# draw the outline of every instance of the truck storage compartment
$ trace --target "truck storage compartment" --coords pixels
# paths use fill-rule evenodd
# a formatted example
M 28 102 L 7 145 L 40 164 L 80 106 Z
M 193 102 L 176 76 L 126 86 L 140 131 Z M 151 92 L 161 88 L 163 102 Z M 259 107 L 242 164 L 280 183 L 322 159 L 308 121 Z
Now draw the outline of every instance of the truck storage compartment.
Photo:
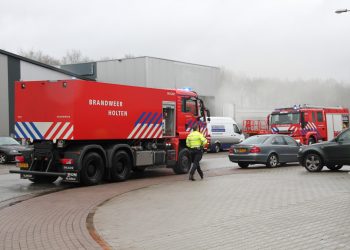
M 77 80 L 55 81 L 57 82 L 42 81 L 16 82 L 15 89 L 16 104 L 15 111 L 15 133 L 17 138 L 28 138 L 32 140 L 51 140 L 55 141 L 59 139 L 68 140 L 101 140 L 124 139 L 149 139 L 175 136 L 175 120 L 176 90 L 159 89 Z

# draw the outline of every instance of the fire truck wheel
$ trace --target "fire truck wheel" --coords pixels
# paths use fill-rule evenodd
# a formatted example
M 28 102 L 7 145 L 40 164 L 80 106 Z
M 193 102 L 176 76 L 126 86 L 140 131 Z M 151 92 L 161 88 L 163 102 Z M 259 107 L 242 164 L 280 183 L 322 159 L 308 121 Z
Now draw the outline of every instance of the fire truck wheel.
M 304 164 L 303 164 L 306 169 L 310 172 L 318 172 L 322 170 L 323 166 L 323 161 L 320 155 L 319 155 L 315 153 L 308 153 L 304 158 Z
M 247 168 L 249 165 L 249 163 L 242 162 L 238 162 L 238 166 L 242 168 Z
M 127 179 L 129 177 L 131 169 L 132 166 L 130 157 L 127 152 L 120 150 L 122 151 L 117 151 L 114 155 L 112 161 L 111 173 L 111 177 L 112 181 L 123 181 Z
M 177 164 L 173 166 L 173 171 L 177 174 L 186 174 L 190 170 L 191 164 L 191 156 L 190 151 L 186 148 L 182 148 L 184 149 L 181 149 L 178 156 L 178 160 Z
M 272 168 L 274 168 L 278 166 L 279 162 L 278 155 L 274 153 L 270 154 L 267 160 L 266 166 Z
M 340 170 L 343 166 L 344 165 L 326 165 L 327 168 L 332 171 L 336 171 Z
M 90 152 L 85 155 L 82 162 L 81 179 L 81 180 L 84 185 L 94 185 L 98 184 L 102 181 L 104 174 L 105 166 L 102 158 L 98 153 L 94 152 Z
M 216 143 L 215 146 L 214 151 L 215 149 L 215 153 L 219 153 L 221 149 L 220 143 Z
M 316 139 L 315 141 L 314 137 L 310 137 L 308 140 L 308 145 L 310 145 L 316 143 Z
M 55 182 L 58 178 L 57 176 L 34 176 L 28 180 L 32 181 L 30 182 L 37 183 L 51 183 Z

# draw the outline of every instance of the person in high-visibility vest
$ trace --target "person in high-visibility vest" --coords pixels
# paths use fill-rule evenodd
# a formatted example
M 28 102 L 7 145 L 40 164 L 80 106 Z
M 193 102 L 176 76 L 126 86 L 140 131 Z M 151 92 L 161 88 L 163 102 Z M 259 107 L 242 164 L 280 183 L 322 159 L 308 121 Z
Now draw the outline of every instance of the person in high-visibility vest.
M 207 140 L 203 135 L 202 133 L 197 130 L 199 129 L 197 124 L 196 123 L 193 127 L 193 131 L 187 136 L 186 140 L 186 144 L 188 148 L 189 148 L 191 153 L 192 163 L 193 163 L 191 169 L 190 168 L 189 180 L 195 181 L 194 176 L 195 171 L 197 170 L 202 180 L 204 178 L 203 173 L 200 167 L 199 162 L 201 160 L 203 152 L 204 145 L 206 145 L 207 141 Z

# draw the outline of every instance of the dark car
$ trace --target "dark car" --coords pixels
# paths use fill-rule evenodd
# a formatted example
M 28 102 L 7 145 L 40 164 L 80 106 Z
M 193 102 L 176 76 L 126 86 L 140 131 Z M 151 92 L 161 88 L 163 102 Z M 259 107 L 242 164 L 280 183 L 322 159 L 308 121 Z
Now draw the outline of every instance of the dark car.
M 245 168 L 252 164 L 265 164 L 269 167 L 276 167 L 283 164 L 290 162 L 297 162 L 298 160 L 297 156 L 300 146 L 300 144 L 290 137 L 285 135 L 274 135 L 259 135 L 253 136 L 248 138 L 242 142 L 231 147 L 229 153 L 229 157 L 230 161 L 237 163 L 241 168 Z
M 27 146 L 23 146 L 18 142 L 14 139 L 10 137 L 0 137 L 0 164 L 4 164 L 8 162 L 11 162 L 15 160 L 15 156 L 21 155 L 20 151 L 25 151 L 32 150 Z
M 298 158 L 301 165 L 305 167 L 308 171 L 312 172 L 316 172 L 321 171 L 324 166 L 331 170 L 337 170 L 341 169 L 343 165 L 350 165 L 350 129 L 346 129 L 340 133 L 337 137 L 330 141 L 309 145 L 301 148 L 298 154 Z

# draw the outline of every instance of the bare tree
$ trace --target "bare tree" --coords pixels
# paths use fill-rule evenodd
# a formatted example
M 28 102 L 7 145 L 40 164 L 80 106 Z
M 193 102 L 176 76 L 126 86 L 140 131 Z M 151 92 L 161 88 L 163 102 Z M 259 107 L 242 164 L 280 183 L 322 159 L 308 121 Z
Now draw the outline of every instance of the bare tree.
M 85 56 L 83 56 L 80 50 L 78 50 L 72 49 L 74 50 L 67 51 L 66 55 L 62 58 L 61 63 L 62 64 L 69 64 L 82 63 L 92 61 L 91 59 Z
M 124 58 L 131 59 L 129 58 L 134 58 L 136 57 L 132 54 L 125 54 Z
M 35 51 L 32 49 L 27 51 L 21 50 L 20 50 L 19 54 L 24 57 L 47 64 L 52 65 L 58 65 L 60 64 L 60 60 L 49 55 L 45 54 L 41 51 Z
M 89 57 L 83 56 L 80 50 L 75 50 L 75 49 L 67 51 L 65 56 L 64 56 L 60 59 L 55 58 L 49 55 L 45 54 L 41 51 L 40 50 L 36 51 L 32 49 L 27 51 L 23 50 L 20 50 L 19 54 L 24 57 L 41 62 L 46 64 L 53 65 L 69 64 L 82 63 L 92 61 Z

